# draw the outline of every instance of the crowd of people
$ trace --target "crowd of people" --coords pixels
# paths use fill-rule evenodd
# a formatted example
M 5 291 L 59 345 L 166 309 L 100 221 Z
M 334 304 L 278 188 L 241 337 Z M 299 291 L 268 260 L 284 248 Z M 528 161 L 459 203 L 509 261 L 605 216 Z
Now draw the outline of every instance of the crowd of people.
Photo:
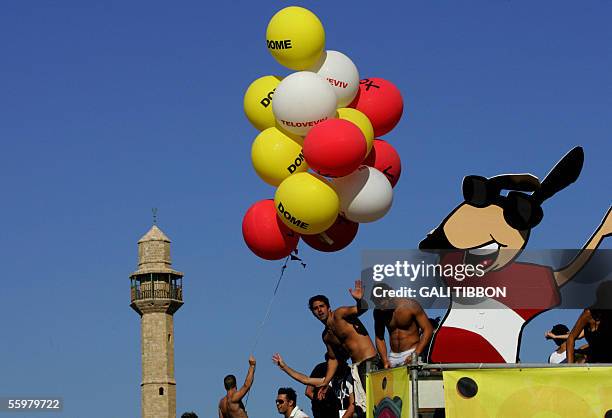
M 612 310 L 609 305 L 612 300 L 612 281 L 606 280 L 598 286 L 595 297 L 595 302 L 588 308 L 583 310 L 571 331 L 565 324 L 558 324 L 545 334 L 545 338 L 553 340 L 558 347 L 549 357 L 548 363 L 612 363 Z M 576 341 L 583 339 L 587 342 L 576 349 Z
M 393 303 L 386 298 L 375 298 L 374 318 L 375 337 L 373 341 L 359 317 L 368 310 L 361 281 L 357 280 L 350 292 L 355 301 L 354 305 L 332 309 L 329 299 L 324 295 L 315 295 L 309 299 L 308 306 L 311 312 L 323 325 L 322 340 L 325 350 L 325 362 L 316 365 L 309 375 L 293 369 L 287 364 L 279 353 L 273 355 L 272 360 L 281 370 L 298 382 L 306 386 L 305 395 L 310 399 L 314 418 L 365 416 L 366 400 L 365 375 L 378 369 L 403 366 L 427 351 L 434 330 L 431 322 L 418 302 L 408 299 Z M 235 376 L 229 374 L 224 380 L 226 395 L 218 402 L 219 418 L 246 418 L 247 414 L 242 400 L 252 387 L 256 362 L 252 355 L 249 359 L 249 369 L 244 384 L 238 390 Z M 276 400 L 277 411 L 286 418 L 305 418 L 309 417 L 297 405 L 297 394 L 293 388 L 278 388 Z M 389 347 L 385 338 L 388 333 Z
M 571 331 L 565 324 L 557 324 L 549 331 L 545 333 L 545 338 L 553 340 L 557 346 L 557 349 L 553 351 L 549 357 L 548 362 L 552 364 L 573 363 L 612 363 L 612 311 L 608 309 L 585 308 Z M 576 340 L 585 339 L 586 343 L 576 349 Z
M 350 292 L 356 304 L 332 309 L 329 299 L 324 295 L 315 295 L 308 300 L 309 311 L 323 324 L 322 337 L 325 361 L 317 364 L 309 374 L 305 374 L 290 367 L 278 352 L 273 355 L 272 360 L 280 369 L 297 382 L 305 385 L 305 396 L 310 400 L 313 418 L 337 417 L 341 418 L 364 417 L 366 408 L 365 374 L 384 368 L 403 367 L 421 355 L 426 357 L 438 321 L 429 318 L 416 300 L 408 299 L 369 298 L 374 304 L 374 341 L 359 317 L 368 310 L 361 281 L 357 280 Z M 612 363 L 612 310 L 599 308 L 597 303 L 583 312 L 572 329 L 559 323 L 544 335 L 558 346 L 548 358 L 548 363 Z M 225 395 L 220 400 L 218 406 L 219 418 L 247 418 L 247 412 L 243 400 L 253 385 L 256 363 L 252 354 L 249 358 L 249 368 L 243 385 L 238 389 L 235 375 L 227 375 L 224 379 Z M 287 418 L 308 418 L 307 414 L 298 407 L 296 390 L 290 387 L 280 387 L 275 400 L 278 413 Z M 183 413 L 182 418 L 198 418 L 194 412 Z M 586 344 L 576 348 L 575 341 L 585 338 Z

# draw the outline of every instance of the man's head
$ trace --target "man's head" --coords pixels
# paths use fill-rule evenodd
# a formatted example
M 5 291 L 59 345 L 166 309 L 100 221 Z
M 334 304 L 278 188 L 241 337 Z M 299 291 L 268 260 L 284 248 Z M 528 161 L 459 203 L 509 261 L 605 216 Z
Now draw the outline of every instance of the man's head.
M 276 399 L 276 405 L 277 409 L 280 414 L 285 414 L 290 413 L 294 409 L 296 405 L 297 397 L 296 393 L 294 389 L 289 387 L 278 388 L 278 393 Z
M 559 336 L 561 335 L 565 335 L 569 333 L 569 330 L 567 326 L 563 324 L 557 324 L 551 330 L 552 334 Z M 556 346 L 560 346 L 567 340 L 565 339 L 557 338 L 553 338 L 553 341 L 558 345 Z
M 326 296 L 322 295 L 315 295 L 309 299 L 309 308 L 315 317 L 324 323 L 328 319 L 330 308 L 329 300 Z
M 224 379 L 224 386 L 226 390 L 229 390 L 233 388 L 236 388 L 236 378 L 235 376 L 230 374 L 231 375 L 227 375 Z
M 381 310 L 392 310 L 394 307 L 394 303 L 392 299 L 388 296 L 388 292 L 393 289 L 391 286 L 383 282 L 374 284 L 372 290 L 370 297 L 370 299 L 374 304 L 375 308 Z
M 181 418 L 198 418 L 197 414 L 193 412 L 186 412 L 181 415 Z

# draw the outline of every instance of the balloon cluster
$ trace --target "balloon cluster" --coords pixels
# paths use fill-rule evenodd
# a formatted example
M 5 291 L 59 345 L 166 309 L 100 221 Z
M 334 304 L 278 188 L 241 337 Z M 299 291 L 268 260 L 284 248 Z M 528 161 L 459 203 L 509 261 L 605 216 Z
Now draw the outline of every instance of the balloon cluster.
M 288 256 L 296 247 L 300 237 L 306 244 L 320 251 L 337 251 L 349 245 L 357 234 L 359 224 L 378 220 L 389 211 L 393 198 L 392 189 L 399 179 L 401 171 L 400 156 L 389 143 L 377 138 L 390 132 L 400 120 L 403 110 L 403 101 L 397 86 L 381 78 L 360 79 L 356 65 L 342 52 L 325 49 L 325 31 L 318 17 L 305 8 L 293 6 L 282 9 L 271 18 L 266 31 L 266 41 L 269 52 L 280 64 L 296 72 L 286 76 L 268 75 L 258 78 L 248 88 L 244 97 L 244 110 L 248 119 L 260 132 L 252 144 L 251 157 L 255 171 L 263 181 L 277 188 L 274 199 L 262 200 L 251 206 L 243 218 L 242 231 L 247 246 L 258 256 L 272 260 Z

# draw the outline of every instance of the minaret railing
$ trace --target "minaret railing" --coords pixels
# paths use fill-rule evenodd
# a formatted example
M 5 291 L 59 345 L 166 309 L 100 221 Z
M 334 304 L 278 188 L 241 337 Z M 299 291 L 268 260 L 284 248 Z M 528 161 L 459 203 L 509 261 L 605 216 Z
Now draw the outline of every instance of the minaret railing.
M 182 277 L 171 274 L 159 273 L 151 273 L 134 276 L 131 280 L 131 302 L 140 300 L 153 299 L 170 299 L 179 301 L 183 301 L 182 294 Z

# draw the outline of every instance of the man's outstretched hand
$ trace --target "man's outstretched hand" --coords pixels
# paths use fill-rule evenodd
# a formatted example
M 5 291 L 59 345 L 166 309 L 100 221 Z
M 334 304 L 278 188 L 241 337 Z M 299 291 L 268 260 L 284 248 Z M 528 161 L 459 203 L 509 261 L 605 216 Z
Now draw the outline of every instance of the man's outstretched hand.
M 251 366 L 255 366 L 256 364 L 256 360 L 252 354 L 249 357 L 249 365 Z
M 273 362 L 280 368 L 283 369 L 285 368 L 286 364 L 279 353 L 275 353 L 272 357 Z
M 352 297 L 356 300 L 361 300 L 363 296 L 362 280 L 356 280 L 355 282 L 354 289 L 349 289 L 349 291 Z

